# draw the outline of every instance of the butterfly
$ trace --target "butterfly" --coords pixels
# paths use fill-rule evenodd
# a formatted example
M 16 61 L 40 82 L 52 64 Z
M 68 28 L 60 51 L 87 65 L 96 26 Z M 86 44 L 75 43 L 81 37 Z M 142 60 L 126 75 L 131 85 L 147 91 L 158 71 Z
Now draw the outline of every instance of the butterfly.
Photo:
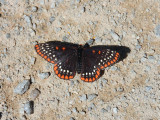
M 67 80 L 72 79 L 75 77 L 76 73 L 81 74 L 81 80 L 85 81 L 86 82 L 92 82 L 96 80 L 100 77 L 100 71 L 109 66 L 112 65 L 117 62 L 120 56 L 120 54 L 116 51 L 99 46 L 94 46 L 90 47 L 88 43 L 87 43 L 84 45 L 75 44 L 66 42 L 54 41 L 48 41 L 50 42 L 43 43 L 39 43 L 35 45 L 35 49 L 38 54 L 46 60 L 51 63 L 54 64 L 54 71 L 57 76 L 62 79 Z

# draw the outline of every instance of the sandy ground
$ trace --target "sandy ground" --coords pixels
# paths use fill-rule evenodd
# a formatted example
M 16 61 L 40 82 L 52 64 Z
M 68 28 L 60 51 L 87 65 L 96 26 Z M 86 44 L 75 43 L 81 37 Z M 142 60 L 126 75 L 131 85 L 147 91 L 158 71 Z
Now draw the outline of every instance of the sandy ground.
M 0 85 L 0 119 L 5 120 L 85 120 L 156 120 L 160 119 L 160 0 L 141 0 L 137 1 L 121 0 L 38 0 L 26 0 L 20 1 L 4 0 L 0 0 Z M 80 80 L 80 75 L 77 74 L 73 80 L 65 81 L 58 78 L 54 73 L 53 66 L 36 54 L 33 46 L 38 42 L 43 42 L 56 40 L 72 42 L 73 43 L 84 44 L 95 35 L 96 39 L 93 45 L 114 45 L 125 46 L 129 48 L 130 52 L 127 57 L 113 66 L 106 69 L 104 75 L 98 80 L 92 83 L 87 83 Z M 16 86 L 25 81 L 23 80 L 28 80 L 32 82 L 26 87 L 30 87 L 23 93 L 19 94 L 15 92 Z M 52 74 L 49 76 L 39 76 L 40 73 L 48 73 L 48 72 Z M 29 102 L 33 102 L 31 106 L 25 105 Z M 39 91 L 36 93 L 32 92 L 35 90 Z M 72 37 L 70 37 L 68 33 L 69 31 Z

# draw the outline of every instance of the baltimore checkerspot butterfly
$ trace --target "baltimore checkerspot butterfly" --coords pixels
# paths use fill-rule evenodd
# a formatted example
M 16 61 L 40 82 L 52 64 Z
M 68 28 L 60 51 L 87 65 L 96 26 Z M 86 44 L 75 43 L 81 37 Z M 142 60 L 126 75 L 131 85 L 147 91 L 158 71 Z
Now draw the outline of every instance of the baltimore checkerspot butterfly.
M 96 80 L 100 77 L 100 71 L 109 66 L 112 65 L 117 62 L 120 56 L 118 52 L 113 50 L 98 46 L 94 46 L 90 47 L 87 43 L 83 46 L 84 45 L 80 45 L 71 43 L 56 41 L 48 41 L 50 42 L 36 44 L 35 47 L 37 53 L 46 60 L 51 63 L 55 64 L 54 67 L 54 71 L 57 76 L 62 79 L 66 80 L 73 79 L 76 73 L 81 74 L 81 80 L 85 81 L 86 82 L 92 82 Z

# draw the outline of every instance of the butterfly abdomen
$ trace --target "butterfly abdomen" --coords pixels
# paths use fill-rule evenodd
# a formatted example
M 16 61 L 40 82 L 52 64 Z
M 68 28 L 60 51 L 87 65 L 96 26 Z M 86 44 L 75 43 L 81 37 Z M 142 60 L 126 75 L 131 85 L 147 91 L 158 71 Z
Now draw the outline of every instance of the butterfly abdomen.
M 78 58 L 77 65 L 77 69 L 76 69 L 78 74 L 82 73 L 81 72 L 82 64 L 82 54 L 83 48 L 80 47 L 77 51 Z

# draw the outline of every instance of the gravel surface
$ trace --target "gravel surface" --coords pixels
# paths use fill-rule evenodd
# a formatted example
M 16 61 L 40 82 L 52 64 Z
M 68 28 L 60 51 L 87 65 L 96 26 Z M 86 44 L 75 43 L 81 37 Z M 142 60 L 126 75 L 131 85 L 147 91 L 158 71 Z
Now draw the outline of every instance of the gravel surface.
M 160 0 L 153 0 L 131 1 L 123 0 L 39 0 L 0 0 L 0 86 L 0 119 L 5 120 L 91 120 L 156 120 L 160 119 L 160 33 Z M 109 45 L 120 46 L 115 48 L 120 51 L 121 57 L 120 61 L 113 66 L 106 68 L 103 75 L 96 81 L 92 83 L 86 83 L 80 80 L 80 75 L 77 74 L 73 80 L 61 80 L 55 75 L 52 64 L 43 59 L 34 51 L 34 44 L 53 40 L 63 41 L 81 44 L 88 42 L 92 45 Z M 90 40 L 95 36 L 95 41 Z

